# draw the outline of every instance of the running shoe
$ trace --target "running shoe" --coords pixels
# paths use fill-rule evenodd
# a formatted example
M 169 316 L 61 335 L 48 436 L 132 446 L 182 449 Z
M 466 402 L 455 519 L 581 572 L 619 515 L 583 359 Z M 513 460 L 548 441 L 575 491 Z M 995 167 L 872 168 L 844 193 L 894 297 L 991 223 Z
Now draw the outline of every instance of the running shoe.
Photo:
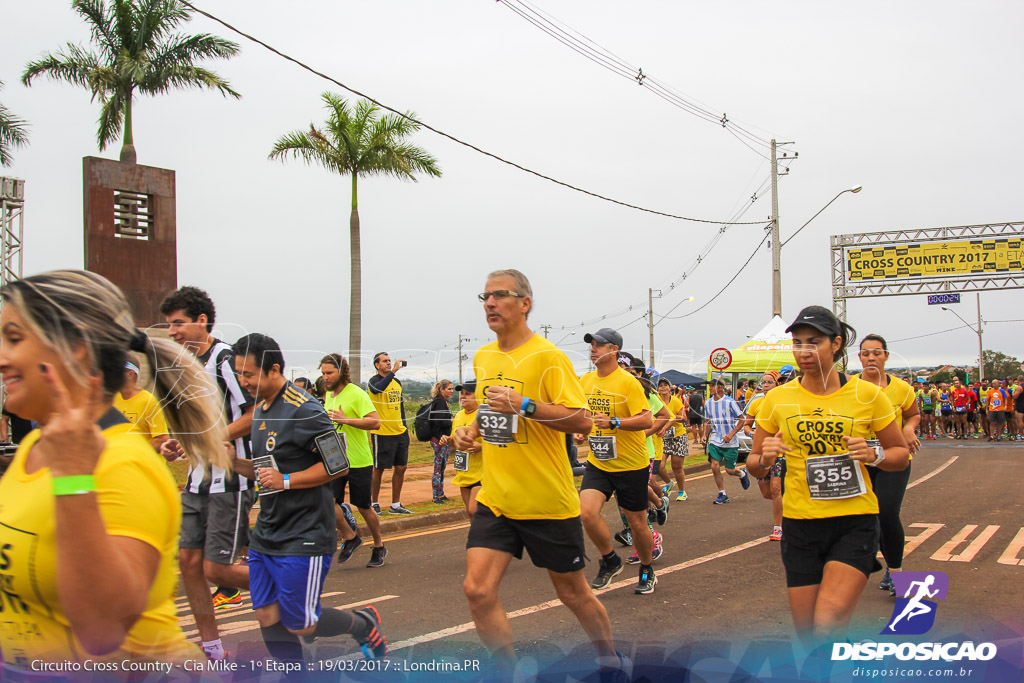
M 378 502 L 372 502 L 371 507 L 376 514 L 380 515 L 381 513 L 381 509 Z
M 366 619 L 370 622 L 371 629 L 364 639 L 358 641 L 361 649 L 366 659 L 371 660 L 383 657 L 388 653 L 388 643 L 386 638 L 380 631 L 380 627 L 382 620 L 378 611 L 374 606 L 369 605 L 365 608 L 354 612 Z
M 667 496 L 671 490 L 675 487 L 675 481 L 671 481 L 662 487 L 662 492 L 661 492 L 663 496 Z
M 718 497 L 713 501 L 713 504 L 725 504 L 730 502 L 728 495 L 724 493 L 719 493 Z
M 413 511 L 406 508 L 399 503 L 392 503 L 388 509 L 389 514 L 396 515 L 410 515 L 415 514 Z
M 782 532 L 781 528 L 774 528 L 773 531 L 769 537 L 769 540 L 774 541 L 782 541 Z
M 748 474 L 746 469 L 743 469 L 740 479 L 741 485 L 744 491 L 745 490 L 749 489 L 750 485 L 750 478 Z
M 662 536 L 658 532 L 654 531 L 653 542 L 652 561 L 659 559 L 663 552 Z
M 602 558 L 599 562 L 599 571 L 591 585 L 592 588 L 599 589 L 607 587 L 615 576 L 622 572 L 624 568 L 621 558 L 615 555 L 615 559 L 611 562 L 607 562 Z
M 362 545 L 363 541 L 358 535 L 352 539 L 344 541 L 339 551 L 337 561 L 340 564 L 347 562 L 351 557 L 355 550 L 359 548 Z
M 632 539 L 631 530 L 627 527 L 622 530 L 615 533 L 613 538 L 622 545 L 627 547 L 632 545 Z
M 230 589 L 218 588 L 213 597 L 213 605 L 215 609 L 229 609 L 236 606 L 240 606 L 242 603 L 241 591 L 238 589 Z
M 684 501 L 688 499 L 688 497 L 686 491 L 679 491 L 677 496 L 676 499 L 678 501 Z
M 879 589 L 884 590 L 889 590 L 893 589 L 894 583 L 891 576 L 890 572 L 887 567 L 884 574 L 879 584 Z
M 442 496 L 438 498 L 434 498 L 432 502 L 436 504 L 442 504 L 448 501 L 449 499 L 446 495 L 442 495 Z
M 388 553 L 387 548 L 384 546 L 372 548 L 371 557 L 366 566 L 369 567 L 379 567 L 383 566 L 386 557 Z
M 619 667 L 614 669 L 608 668 L 601 668 L 598 673 L 598 679 L 599 683 L 629 683 L 632 679 L 633 662 L 628 658 L 620 653 L 616 652 L 620 662 Z
M 664 525 L 668 518 L 669 502 L 667 495 L 663 495 L 661 499 L 661 505 L 655 510 L 656 518 L 658 525 Z
M 631 565 L 639 564 L 640 561 L 638 553 L 635 549 L 634 551 L 625 561 L 626 564 Z
M 641 567 L 637 584 L 635 590 L 635 594 L 649 594 L 654 592 L 658 580 L 651 567 Z
M 343 514 L 344 519 L 353 532 L 357 530 L 357 522 L 351 510 L 350 506 L 346 503 L 342 503 L 340 507 L 341 507 Z

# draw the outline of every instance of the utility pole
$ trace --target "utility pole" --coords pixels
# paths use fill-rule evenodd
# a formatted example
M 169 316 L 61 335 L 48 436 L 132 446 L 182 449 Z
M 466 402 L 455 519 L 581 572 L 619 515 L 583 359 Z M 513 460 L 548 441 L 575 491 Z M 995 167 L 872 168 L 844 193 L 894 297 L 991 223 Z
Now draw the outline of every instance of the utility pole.
M 778 188 L 777 145 L 774 137 L 771 141 L 771 179 L 772 201 L 771 243 L 772 255 L 772 316 L 781 316 L 781 246 L 778 207 Z
M 459 384 L 462 385 L 463 383 L 463 361 L 464 357 L 462 351 L 462 346 L 463 338 L 460 332 L 458 339 L 458 351 L 459 379 Z
M 980 293 L 976 293 L 978 324 L 977 333 L 978 331 L 979 355 L 979 381 L 985 380 L 983 351 L 982 332 L 982 320 L 980 308 Z
M 553 326 L 549 324 L 546 324 L 538 326 L 543 330 L 545 338 L 548 338 L 549 332 L 552 327 Z
M 649 332 L 650 354 L 650 367 L 654 368 L 655 362 L 654 335 L 653 304 L 653 289 L 649 288 Z

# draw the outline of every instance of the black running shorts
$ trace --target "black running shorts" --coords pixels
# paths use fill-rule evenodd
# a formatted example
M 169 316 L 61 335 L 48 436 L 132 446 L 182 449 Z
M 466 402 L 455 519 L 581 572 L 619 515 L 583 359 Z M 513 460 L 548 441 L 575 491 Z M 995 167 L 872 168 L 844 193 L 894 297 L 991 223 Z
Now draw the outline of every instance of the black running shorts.
M 476 513 L 473 517 L 466 544 L 467 549 L 479 547 L 510 553 L 518 559 L 522 559 L 523 549 L 528 550 L 533 565 L 558 573 L 568 573 L 584 569 L 586 557 L 582 524 L 579 516 L 567 519 L 535 519 L 525 520 L 511 519 L 506 516 L 496 516 L 491 509 L 482 503 L 478 503 Z
M 635 512 L 648 510 L 647 490 L 652 468 L 648 466 L 637 470 L 609 472 L 596 467 L 589 460 L 585 465 L 585 469 L 581 485 L 581 491 L 591 489 L 599 491 L 604 494 L 607 501 L 615 493 L 619 506 L 625 510 Z
M 224 565 L 233 564 L 249 543 L 249 515 L 257 494 L 252 489 L 240 492 L 222 492 L 201 495 L 183 491 L 181 495 L 182 511 L 182 520 L 178 547 L 186 549 L 203 549 L 205 560 Z
M 408 431 L 395 435 L 372 435 L 372 440 L 374 460 L 374 467 L 381 470 L 390 469 L 395 466 L 406 466 L 408 462 L 410 439 Z
M 864 514 L 814 519 L 797 519 L 784 517 L 781 550 L 788 588 L 821 584 L 825 563 L 832 561 L 838 561 L 858 569 L 867 576 L 882 569 L 876 558 L 879 547 L 879 531 L 877 515 Z
M 351 467 L 347 474 L 331 481 L 332 490 L 335 502 L 339 505 L 345 501 L 346 484 L 348 486 L 350 503 L 358 509 L 365 510 L 370 508 L 371 500 L 372 466 L 368 465 L 364 467 Z

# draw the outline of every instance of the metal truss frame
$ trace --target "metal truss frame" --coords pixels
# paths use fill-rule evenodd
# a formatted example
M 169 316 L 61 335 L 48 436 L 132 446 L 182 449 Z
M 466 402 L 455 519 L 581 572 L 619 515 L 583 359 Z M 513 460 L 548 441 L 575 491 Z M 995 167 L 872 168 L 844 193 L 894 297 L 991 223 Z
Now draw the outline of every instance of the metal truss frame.
M 879 232 L 835 235 L 830 237 L 831 248 L 833 312 L 842 320 L 846 320 L 847 300 L 855 298 L 898 296 L 925 293 L 974 292 L 1024 288 L 1024 272 L 959 275 L 939 278 L 933 277 L 891 279 L 883 281 L 858 282 L 852 283 L 847 280 L 845 253 L 849 249 L 904 245 L 961 239 L 975 240 L 982 239 L 1024 237 L 1024 222 L 1000 223 L 950 227 L 892 230 Z
M 24 199 L 24 181 L 12 178 L 0 177 L 0 287 L 22 277 L 22 258 Z

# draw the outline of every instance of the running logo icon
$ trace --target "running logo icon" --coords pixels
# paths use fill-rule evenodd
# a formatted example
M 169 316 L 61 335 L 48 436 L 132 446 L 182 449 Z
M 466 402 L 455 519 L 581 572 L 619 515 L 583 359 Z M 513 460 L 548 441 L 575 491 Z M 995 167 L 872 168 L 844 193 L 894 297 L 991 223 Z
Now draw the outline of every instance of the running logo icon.
M 888 624 L 880 634 L 885 635 L 897 634 L 906 635 L 918 635 L 926 633 L 933 627 L 937 609 L 936 600 L 945 600 L 948 591 L 949 581 L 948 575 L 942 572 L 905 572 L 901 571 L 890 574 L 898 597 Z

